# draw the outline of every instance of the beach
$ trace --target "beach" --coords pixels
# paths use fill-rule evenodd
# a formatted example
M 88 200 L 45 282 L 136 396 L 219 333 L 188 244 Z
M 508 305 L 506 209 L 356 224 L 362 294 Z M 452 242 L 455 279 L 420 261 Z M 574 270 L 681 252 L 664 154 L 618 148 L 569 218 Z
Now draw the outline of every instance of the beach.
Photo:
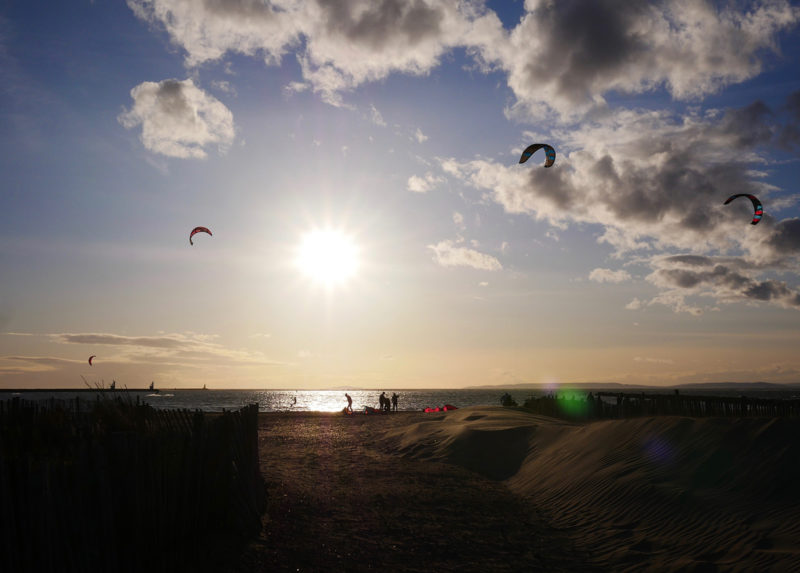
M 268 505 L 261 534 L 230 567 L 230 571 L 535 571 L 790 571 L 800 569 L 800 499 L 794 477 L 800 473 L 800 419 L 655 417 L 570 423 L 511 408 L 478 406 L 431 414 L 408 412 L 385 415 L 302 413 L 268 413 L 259 415 L 259 455 L 268 493 Z

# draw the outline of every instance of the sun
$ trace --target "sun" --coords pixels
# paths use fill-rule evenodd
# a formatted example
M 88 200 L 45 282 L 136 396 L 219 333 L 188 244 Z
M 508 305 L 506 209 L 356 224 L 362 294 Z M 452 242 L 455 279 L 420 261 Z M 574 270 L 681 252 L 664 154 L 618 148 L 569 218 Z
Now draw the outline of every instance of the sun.
M 340 230 L 330 229 L 316 229 L 304 234 L 297 249 L 297 255 L 295 259 L 295 265 L 302 273 L 315 282 L 329 287 L 343 284 L 355 276 L 359 266 L 359 250 L 350 236 Z

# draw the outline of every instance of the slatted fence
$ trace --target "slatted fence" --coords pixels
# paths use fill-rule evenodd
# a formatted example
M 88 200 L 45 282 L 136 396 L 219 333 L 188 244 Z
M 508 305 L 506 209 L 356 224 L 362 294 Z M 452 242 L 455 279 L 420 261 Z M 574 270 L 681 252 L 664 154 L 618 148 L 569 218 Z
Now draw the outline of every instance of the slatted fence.
M 228 547 L 258 533 L 265 504 L 265 489 L 259 471 L 257 439 L 258 407 L 256 403 L 236 411 L 214 414 L 185 410 L 160 410 L 124 399 L 82 400 L 34 402 L 15 399 L 0 402 L 0 572 L 164 572 L 212 570 L 223 540 Z
M 575 392 L 528 398 L 522 406 L 534 413 L 574 420 L 620 418 L 667 415 L 698 417 L 800 417 L 800 399 L 770 399 L 766 398 L 683 395 L 676 392 L 671 394 L 622 393 L 598 392 L 577 396 Z

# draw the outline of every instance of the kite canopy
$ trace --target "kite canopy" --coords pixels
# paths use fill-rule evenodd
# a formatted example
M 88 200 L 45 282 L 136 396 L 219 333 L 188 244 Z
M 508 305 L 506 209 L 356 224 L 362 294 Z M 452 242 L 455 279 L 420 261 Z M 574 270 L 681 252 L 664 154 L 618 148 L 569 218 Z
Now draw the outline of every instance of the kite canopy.
M 93 355 L 89 357 L 88 362 L 90 366 L 94 365 L 91 363 L 96 356 L 97 355 Z
M 208 228 L 200 226 L 198 226 L 193 229 L 190 234 L 190 245 L 193 245 L 192 237 L 197 233 L 201 232 L 205 232 L 211 236 L 213 236 L 211 232 Z
M 751 223 L 752 225 L 756 225 L 761 219 L 763 215 L 763 209 L 762 205 L 760 201 L 756 196 L 748 194 L 734 194 L 727 199 L 724 203 L 725 206 L 734 200 L 739 197 L 745 197 L 749 198 L 753 205 L 754 210 L 754 214 Z
M 458 409 L 457 407 L 449 404 L 445 404 L 444 406 L 440 407 L 426 407 L 423 411 L 427 413 L 446 412 Z
M 534 143 L 526 148 L 521 155 L 519 162 L 520 164 L 525 163 L 538 149 L 544 148 L 546 156 L 546 160 L 544 166 L 545 168 L 549 168 L 555 163 L 556 153 L 553 147 L 544 143 Z

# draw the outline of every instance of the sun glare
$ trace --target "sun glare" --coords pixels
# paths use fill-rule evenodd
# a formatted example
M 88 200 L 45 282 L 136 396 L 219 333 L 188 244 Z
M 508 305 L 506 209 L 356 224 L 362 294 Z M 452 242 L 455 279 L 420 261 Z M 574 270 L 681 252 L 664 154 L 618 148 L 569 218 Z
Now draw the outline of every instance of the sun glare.
M 350 237 L 338 230 L 325 229 L 314 230 L 304 235 L 298 248 L 295 262 L 298 269 L 305 275 L 314 281 L 329 286 L 339 285 L 344 283 L 355 275 L 359 265 L 358 250 Z

